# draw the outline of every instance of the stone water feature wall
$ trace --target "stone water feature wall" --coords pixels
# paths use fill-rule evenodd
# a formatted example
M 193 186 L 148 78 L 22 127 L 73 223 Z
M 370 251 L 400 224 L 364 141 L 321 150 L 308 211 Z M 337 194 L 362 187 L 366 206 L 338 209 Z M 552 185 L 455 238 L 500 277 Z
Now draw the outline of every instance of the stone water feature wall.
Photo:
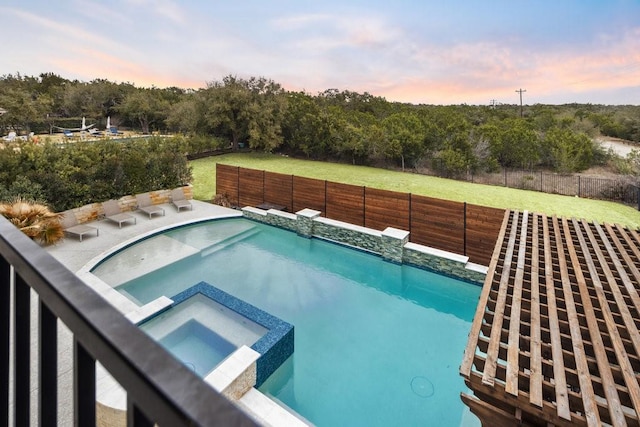
M 316 237 L 332 241 L 381 255 L 385 260 L 400 264 L 404 263 L 432 270 L 436 272 L 481 285 L 484 281 L 487 271 L 487 267 L 469 262 L 469 257 L 409 242 L 409 231 L 388 227 L 384 230 L 380 231 L 344 222 L 326 218 L 320 216 L 321 212 L 310 209 L 304 209 L 293 214 L 272 209 L 264 210 L 252 207 L 246 207 L 242 209 L 245 217 L 253 220 L 293 231 L 304 237 Z

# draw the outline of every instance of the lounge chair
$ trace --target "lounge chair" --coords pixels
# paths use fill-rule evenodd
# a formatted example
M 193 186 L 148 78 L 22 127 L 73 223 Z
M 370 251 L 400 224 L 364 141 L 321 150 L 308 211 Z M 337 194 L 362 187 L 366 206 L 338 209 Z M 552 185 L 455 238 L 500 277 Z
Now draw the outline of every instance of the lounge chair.
M 160 214 L 165 215 L 165 210 L 161 207 L 153 204 L 151 199 L 149 193 L 142 193 L 144 194 L 139 194 L 135 195 L 137 203 L 137 208 L 143 212 L 149 215 L 149 219 L 151 219 L 153 214 Z
M 114 136 L 123 135 L 123 132 L 120 132 L 116 129 L 118 128 L 113 126 L 109 128 L 109 135 Z
M 10 132 L 9 133 L 7 136 L 3 137 L 3 140 L 7 142 L 11 142 L 15 140 L 17 136 L 16 132 L 14 131 Z
M 102 203 L 103 208 L 104 210 L 105 218 L 113 222 L 117 222 L 120 228 L 122 227 L 122 223 L 132 220 L 135 225 L 136 223 L 136 218 L 128 213 L 123 213 L 117 200 L 109 200 Z
M 89 128 L 88 131 L 90 135 L 95 137 L 102 136 L 103 134 L 102 132 L 97 129 L 93 128 Z
M 18 136 L 17 139 L 24 141 L 28 141 L 32 139 L 34 135 L 34 132 L 31 132 L 27 135 Z
M 83 236 L 88 233 L 92 233 L 95 232 L 97 237 L 99 234 L 99 229 L 91 226 L 78 223 L 77 219 L 72 210 L 62 212 L 61 223 L 65 233 L 77 236 L 79 237 L 80 242 L 82 242 Z
M 188 208 L 192 211 L 192 205 L 190 201 L 185 197 L 184 192 L 182 188 L 177 188 L 172 190 L 171 195 L 171 199 L 173 204 L 178 210 L 179 213 L 182 208 Z
M 64 131 L 63 129 L 64 136 L 68 138 L 72 138 L 74 137 L 73 132 L 67 129 L 65 129 Z

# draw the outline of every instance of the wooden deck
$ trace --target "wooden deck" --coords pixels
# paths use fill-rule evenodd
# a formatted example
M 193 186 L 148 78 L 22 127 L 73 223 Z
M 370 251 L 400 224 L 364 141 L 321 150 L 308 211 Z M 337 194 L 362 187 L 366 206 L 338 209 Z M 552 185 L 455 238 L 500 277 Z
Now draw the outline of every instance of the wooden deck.
M 640 332 L 640 236 L 638 232 L 613 225 L 600 225 L 582 220 L 559 218 L 525 212 L 506 211 L 502 226 L 472 326 L 460 371 L 472 393 L 462 395 L 462 399 L 481 420 L 484 426 L 543 425 L 575 426 L 624 425 L 640 426 Z

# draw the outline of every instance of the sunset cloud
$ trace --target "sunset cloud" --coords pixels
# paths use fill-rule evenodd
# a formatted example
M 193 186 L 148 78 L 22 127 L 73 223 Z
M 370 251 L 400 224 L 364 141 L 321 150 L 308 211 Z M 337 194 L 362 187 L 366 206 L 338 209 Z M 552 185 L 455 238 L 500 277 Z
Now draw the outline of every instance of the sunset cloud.
M 303 4 L 290 0 L 272 3 L 249 0 L 245 2 L 201 2 L 196 4 L 165 0 L 114 0 L 110 3 L 73 1 L 52 7 L 38 0 L 29 0 L 11 7 L 0 7 L 4 20 L 0 32 L 5 47 L 0 72 L 33 75 L 51 71 L 64 77 L 88 81 L 97 78 L 131 82 L 141 86 L 173 86 L 197 88 L 230 74 L 242 77 L 260 76 L 272 79 L 288 89 L 318 93 L 330 88 L 371 93 L 394 101 L 445 104 L 456 103 L 487 104 L 492 98 L 504 103 L 517 102 L 516 88 L 526 89 L 526 103 L 562 103 L 575 102 L 637 104 L 640 97 L 640 4 L 621 0 L 587 4 L 574 0 L 559 3 L 545 0 L 528 5 L 526 10 L 506 0 L 498 0 L 481 8 L 472 0 L 462 0 L 451 5 L 433 1 L 388 3 L 374 1 L 360 7 L 355 3 L 328 2 Z

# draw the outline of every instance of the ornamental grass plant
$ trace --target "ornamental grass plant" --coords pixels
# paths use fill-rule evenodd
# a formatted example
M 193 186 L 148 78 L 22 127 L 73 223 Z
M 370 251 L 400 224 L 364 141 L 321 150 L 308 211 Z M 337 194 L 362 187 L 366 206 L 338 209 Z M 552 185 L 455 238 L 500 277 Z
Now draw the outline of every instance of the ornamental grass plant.
M 32 201 L 16 198 L 14 200 L 0 203 L 0 214 L 6 218 L 26 235 L 32 239 L 46 245 L 53 244 L 64 238 L 64 230 L 60 221 L 60 214 L 51 211 L 48 206 Z

